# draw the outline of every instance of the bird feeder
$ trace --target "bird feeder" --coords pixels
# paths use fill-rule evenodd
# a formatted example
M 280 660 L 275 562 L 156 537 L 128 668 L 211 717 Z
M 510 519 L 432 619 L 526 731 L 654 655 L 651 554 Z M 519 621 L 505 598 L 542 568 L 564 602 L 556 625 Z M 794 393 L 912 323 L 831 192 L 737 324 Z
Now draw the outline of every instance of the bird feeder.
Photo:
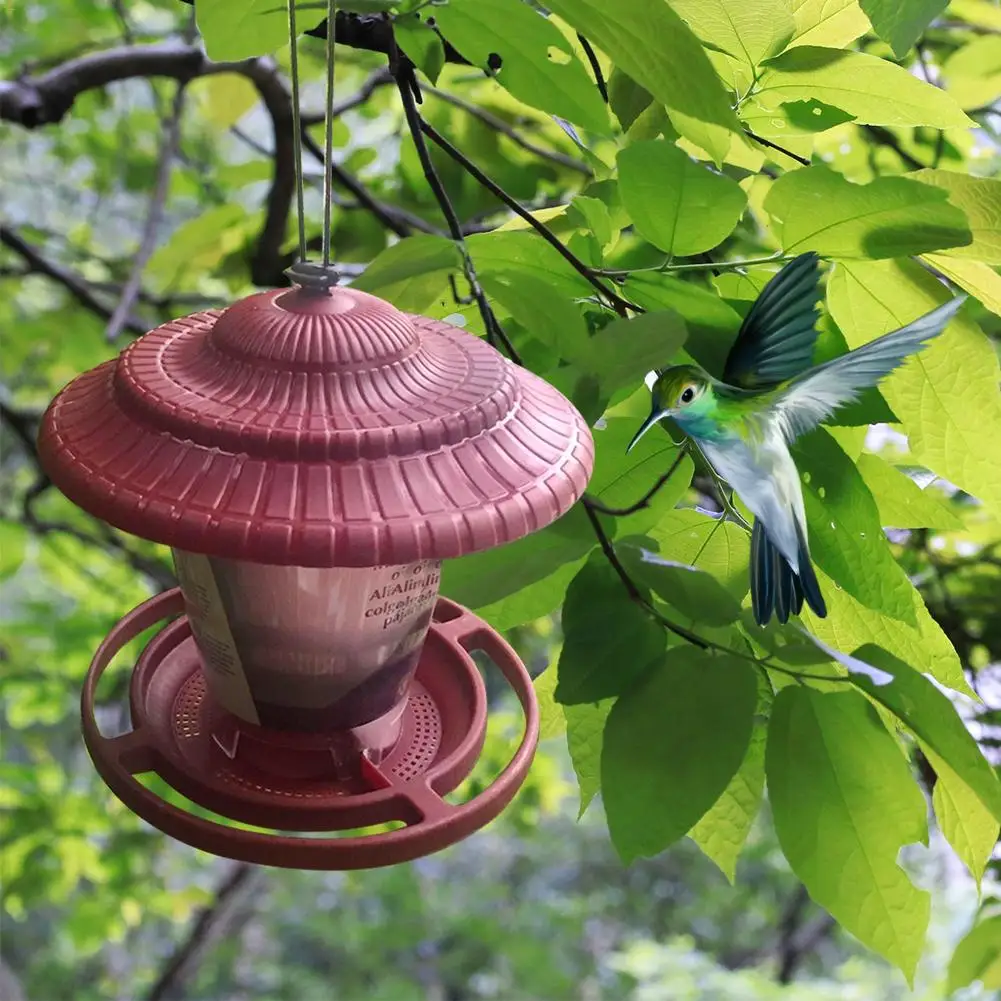
M 96 652 L 82 697 L 84 739 L 100 775 L 129 809 L 172 837 L 215 854 L 262 864 L 311 869 L 352 869 L 397 863 L 432 852 L 469 835 L 499 814 L 527 775 L 537 740 L 538 714 L 529 675 L 510 646 L 480 618 L 438 594 L 441 561 L 512 541 L 547 525 L 568 510 L 585 489 L 594 456 L 586 423 L 560 392 L 509 362 L 484 341 L 444 322 L 404 313 L 376 297 L 348 288 L 296 288 L 255 294 L 226 309 L 200 313 L 164 324 L 133 343 L 120 356 L 78 377 L 57 396 L 45 415 L 38 446 L 45 470 L 66 496 L 90 513 L 127 532 L 171 547 L 180 587 L 148 600 L 122 619 Z M 525 732 L 515 755 L 491 786 L 461 806 L 444 799 L 469 774 L 483 746 L 487 713 L 485 688 L 471 654 L 481 650 L 500 668 L 524 708 Z M 132 731 L 117 737 L 102 736 L 95 718 L 96 685 L 112 658 L 135 638 L 168 618 L 135 662 L 130 688 Z M 153 772 L 200 810 L 178 807 L 138 777 Z M 374 834 L 336 834 L 395 822 Z

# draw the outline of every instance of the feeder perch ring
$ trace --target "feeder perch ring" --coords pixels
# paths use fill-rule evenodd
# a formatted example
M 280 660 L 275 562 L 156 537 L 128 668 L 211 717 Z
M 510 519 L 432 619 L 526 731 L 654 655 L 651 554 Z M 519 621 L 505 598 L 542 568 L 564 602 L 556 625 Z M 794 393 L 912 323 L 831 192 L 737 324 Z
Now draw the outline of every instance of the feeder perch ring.
M 352 870 L 397 864 L 435 852 L 476 832 L 506 808 L 526 778 L 538 742 L 539 714 L 531 678 L 515 652 L 497 632 L 468 610 L 446 599 L 439 599 L 408 703 L 409 720 L 396 747 L 378 764 L 360 753 L 358 778 L 348 782 L 313 773 L 266 774 L 258 766 L 261 760 L 304 763 L 306 773 L 323 760 L 324 742 L 346 736 L 262 731 L 214 708 L 211 700 L 197 698 L 201 668 L 178 588 L 145 601 L 120 621 L 97 650 L 81 693 L 85 744 L 102 778 L 127 807 L 168 836 L 216 855 L 262 865 L 315 870 Z M 485 688 L 470 651 L 486 652 L 515 691 L 525 716 L 525 733 L 511 760 L 491 785 L 463 805 L 452 805 L 443 798 L 469 774 L 483 747 L 487 714 Z M 129 641 L 166 619 L 176 619 L 153 638 L 137 660 L 129 689 L 134 730 L 111 739 L 100 734 L 95 715 L 95 690 L 106 667 Z M 153 772 L 197 805 L 247 825 L 300 833 L 346 831 L 396 820 L 406 826 L 386 832 L 338 837 L 306 837 L 228 826 L 173 805 L 138 780 L 137 775 Z M 256 760 L 218 737 L 238 727 L 237 739 L 258 752 Z

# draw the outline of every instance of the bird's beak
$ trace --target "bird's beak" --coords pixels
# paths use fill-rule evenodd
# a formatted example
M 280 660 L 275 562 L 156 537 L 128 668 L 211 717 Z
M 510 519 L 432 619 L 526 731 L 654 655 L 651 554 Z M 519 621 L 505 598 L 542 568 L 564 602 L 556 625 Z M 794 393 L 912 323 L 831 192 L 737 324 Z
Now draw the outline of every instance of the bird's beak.
M 655 408 L 640 427 L 628 445 L 626 451 L 630 452 L 633 448 L 651 427 L 655 426 L 666 414 L 662 409 Z

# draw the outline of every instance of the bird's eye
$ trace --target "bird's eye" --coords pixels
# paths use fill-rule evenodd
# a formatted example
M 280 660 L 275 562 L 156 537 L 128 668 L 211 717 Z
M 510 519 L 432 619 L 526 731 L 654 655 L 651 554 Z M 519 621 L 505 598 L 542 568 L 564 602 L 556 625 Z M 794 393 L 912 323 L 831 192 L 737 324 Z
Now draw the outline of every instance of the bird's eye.
M 680 402 L 683 404 L 687 404 L 693 401 L 695 393 L 694 388 L 690 386 L 685 388 L 680 397 Z

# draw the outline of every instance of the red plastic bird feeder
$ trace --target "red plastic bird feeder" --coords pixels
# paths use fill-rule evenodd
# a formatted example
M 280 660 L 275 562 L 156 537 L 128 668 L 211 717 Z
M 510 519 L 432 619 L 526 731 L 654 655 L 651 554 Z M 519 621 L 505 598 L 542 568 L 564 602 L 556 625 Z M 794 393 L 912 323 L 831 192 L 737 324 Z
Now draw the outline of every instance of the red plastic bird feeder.
M 478 339 L 448 324 L 400 312 L 382 300 L 350 288 L 296 289 L 252 295 L 223 311 L 201 313 L 157 327 L 113 360 L 77 378 L 57 396 L 45 416 L 39 444 L 45 470 L 70 500 L 120 529 L 172 547 L 180 587 L 145 602 L 120 621 L 94 656 L 82 698 L 84 739 L 101 776 L 127 806 L 170 836 L 219 855 L 268 865 L 347 870 L 396 863 L 430 853 L 469 835 L 500 813 L 524 780 L 538 739 L 537 709 L 528 673 L 506 641 L 471 612 L 438 596 L 440 560 L 502 544 L 539 529 L 563 514 L 586 489 L 594 450 L 585 421 L 561 394 Z M 520 700 L 527 722 L 519 750 L 491 787 L 457 807 L 442 799 L 468 775 L 482 748 L 486 722 L 486 692 L 470 651 L 482 650 L 499 666 Z M 131 679 L 132 732 L 112 739 L 100 734 L 94 717 L 95 689 L 103 670 L 129 640 L 169 617 L 175 619 L 142 650 Z M 151 771 L 204 810 L 257 829 L 231 826 L 172 805 L 137 779 Z M 404 826 L 373 835 L 330 836 L 391 821 Z

